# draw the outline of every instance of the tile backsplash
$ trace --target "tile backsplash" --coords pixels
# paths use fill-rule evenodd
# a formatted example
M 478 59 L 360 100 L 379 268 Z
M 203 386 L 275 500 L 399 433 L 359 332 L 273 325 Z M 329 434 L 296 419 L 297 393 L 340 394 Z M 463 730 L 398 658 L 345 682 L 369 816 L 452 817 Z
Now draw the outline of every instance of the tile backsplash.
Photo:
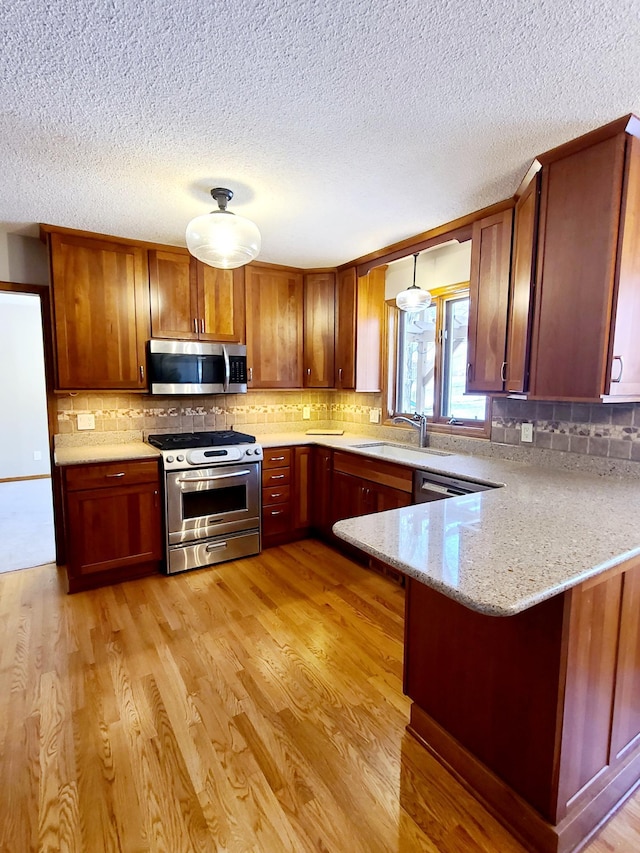
M 370 421 L 371 409 L 382 409 L 382 394 L 333 391 L 255 391 L 240 395 L 221 395 L 201 397 L 162 397 L 134 394 L 80 394 L 57 397 L 58 421 L 58 446 L 96 442 L 100 443 L 138 440 L 150 432 L 189 431 L 235 428 L 250 433 L 252 428 L 260 432 L 299 431 L 316 428 L 336 428 L 369 433 L 379 431 Z M 492 406 L 491 442 L 497 451 L 499 446 L 519 447 L 521 452 L 534 448 L 541 451 L 554 450 L 590 456 L 640 462 L 640 404 L 604 404 L 600 405 L 536 402 L 505 398 L 494 398 Z M 96 430 L 80 431 L 77 427 L 77 414 L 94 414 Z M 533 443 L 521 442 L 521 426 L 523 422 L 533 423 Z M 394 430 L 387 438 L 413 441 L 413 430 L 407 436 L 397 437 Z M 303 408 L 309 408 L 309 419 L 303 419 Z
M 234 428 L 247 431 L 259 425 L 261 431 L 321 428 L 346 424 L 362 426 L 370 424 L 370 409 L 381 407 L 381 394 L 320 391 L 251 391 L 245 395 L 222 395 L 198 397 L 160 397 L 144 395 L 82 394 L 61 396 L 57 399 L 58 445 L 84 443 L 89 440 L 89 433 L 116 442 L 137 439 L 150 432 L 190 431 Z M 94 414 L 95 431 L 78 430 L 77 419 L 78 414 Z M 309 419 L 302 418 L 304 408 L 309 408 Z
M 499 443 L 556 450 L 624 460 L 640 461 L 640 404 L 603 404 L 557 403 L 497 398 L 493 400 L 491 441 Z M 521 440 L 521 426 L 523 422 L 533 423 L 533 444 L 523 444 Z

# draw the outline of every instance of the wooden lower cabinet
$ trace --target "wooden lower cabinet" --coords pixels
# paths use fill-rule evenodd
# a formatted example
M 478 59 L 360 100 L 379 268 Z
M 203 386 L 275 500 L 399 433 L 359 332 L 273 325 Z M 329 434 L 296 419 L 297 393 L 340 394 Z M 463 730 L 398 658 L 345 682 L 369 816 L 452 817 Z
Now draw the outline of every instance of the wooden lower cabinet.
M 160 476 L 158 463 L 155 459 L 70 466 L 63 469 L 63 488 L 65 523 L 65 540 L 69 593 L 138 577 L 160 571 L 164 554 L 162 526 L 162 502 L 160 496 Z
M 529 848 L 544 853 L 568 853 L 581 847 L 583 843 L 634 789 L 640 779 L 640 558 L 639 557 L 512 617 L 493 617 L 477 613 L 408 577 L 406 605 L 405 691 L 413 701 L 409 729 L 465 783 Z
M 265 548 L 302 538 L 308 534 L 311 526 L 311 470 L 312 448 L 307 446 L 281 447 L 265 450 L 262 471 L 262 546 Z

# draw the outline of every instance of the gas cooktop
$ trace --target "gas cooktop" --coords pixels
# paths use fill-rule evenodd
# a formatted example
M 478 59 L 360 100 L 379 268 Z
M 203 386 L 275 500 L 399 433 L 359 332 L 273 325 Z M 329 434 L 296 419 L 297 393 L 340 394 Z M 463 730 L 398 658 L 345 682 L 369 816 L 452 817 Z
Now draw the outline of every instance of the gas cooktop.
M 166 451 L 172 450 L 191 449 L 229 445 L 248 444 L 255 443 L 256 437 L 232 430 L 222 430 L 220 431 L 210 431 L 186 433 L 164 434 L 151 435 L 147 436 L 147 442 L 158 449 Z

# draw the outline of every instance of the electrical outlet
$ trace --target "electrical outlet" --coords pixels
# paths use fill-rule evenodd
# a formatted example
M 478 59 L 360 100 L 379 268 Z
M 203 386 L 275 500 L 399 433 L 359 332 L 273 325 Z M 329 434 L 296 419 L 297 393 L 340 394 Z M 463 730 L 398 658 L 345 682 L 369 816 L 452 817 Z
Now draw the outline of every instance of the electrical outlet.
M 78 430 L 91 430 L 95 429 L 95 416 L 90 413 L 88 414 L 77 414 L 77 426 Z
M 311 415 L 311 411 L 310 406 L 303 406 L 302 413 L 302 417 L 305 421 L 306 420 L 310 419 Z
M 370 408 L 370 423 L 380 423 L 381 412 L 380 408 Z
M 42 455 L 41 451 L 33 451 L 33 457 L 34 461 L 39 461 L 42 459 Z
M 529 443 L 533 442 L 533 423 L 523 422 L 521 425 L 521 441 Z

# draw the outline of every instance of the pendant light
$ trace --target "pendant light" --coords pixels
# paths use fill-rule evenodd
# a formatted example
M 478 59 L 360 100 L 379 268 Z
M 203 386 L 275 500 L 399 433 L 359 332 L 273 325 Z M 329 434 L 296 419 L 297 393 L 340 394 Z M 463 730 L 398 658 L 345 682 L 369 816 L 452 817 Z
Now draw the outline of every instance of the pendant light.
M 195 218 L 188 223 L 186 230 L 186 242 L 190 253 L 205 264 L 222 269 L 232 269 L 247 264 L 258 255 L 261 245 L 261 237 L 258 228 L 252 221 L 227 211 L 227 204 L 233 196 L 233 192 L 226 188 L 213 188 L 211 194 L 219 209 Z
M 419 312 L 427 308 L 431 303 L 432 299 L 429 291 L 424 290 L 416 286 L 416 271 L 417 261 L 419 253 L 414 253 L 413 283 L 411 287 L 398 293 L 396 297 L 396 304 L 399 309 L 409 312 Z

